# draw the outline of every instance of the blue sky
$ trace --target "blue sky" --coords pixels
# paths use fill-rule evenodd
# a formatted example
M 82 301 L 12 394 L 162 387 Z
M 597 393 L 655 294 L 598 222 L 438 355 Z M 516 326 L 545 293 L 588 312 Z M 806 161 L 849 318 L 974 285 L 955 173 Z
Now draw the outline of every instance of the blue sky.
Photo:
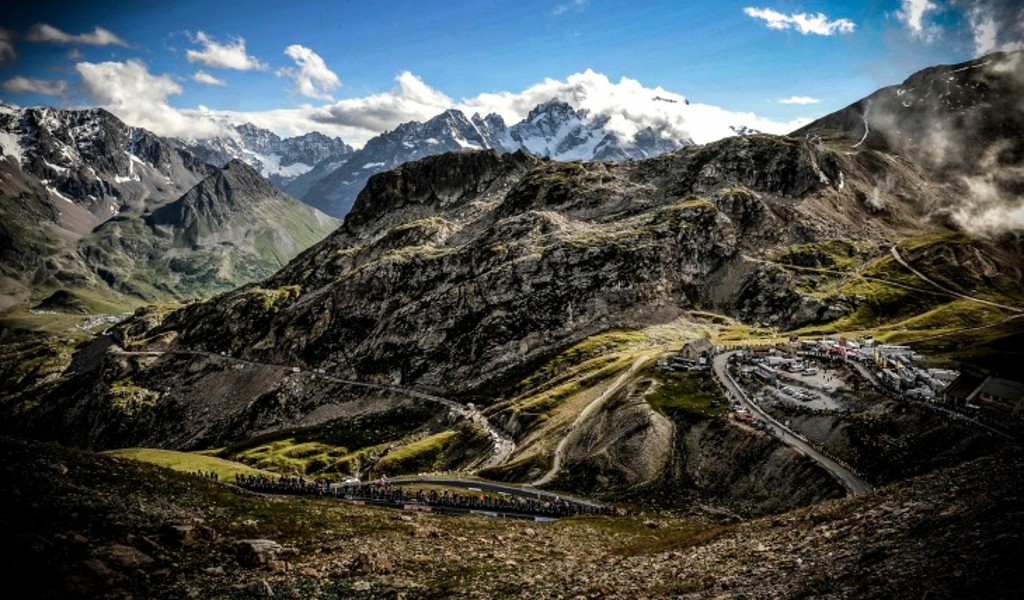
M 251 120 L 287 135 L 316 128 L 359 143 L 374 133 L 412 118 L 423 120 L 447 106 L 499 112 L 508 119 L 520 118 L 528 103 L 549 93 L 569 95 L 586 107 L 633 101 L 643 94 L 616 94 L 623 77 L 639 83 L 644 93 L 661 89 L 716 108 L 753 123 L 783 125 L 829 113 L 929 65 L 962 61 L 995 49 L 1020 47 L 1024 17 L 1014 0 L 874 0 L 864 1 L 752 0 L 740 2 L 571 0 L 498 2 L 494 0 L 315 2 L 276 2 L 29 2 L 0 16 L 0 99 L 20 105 L 105 106 L 126 120 L 170 135 L 192 130 L 202 136 L 214 130 L 193 122 L 216 117 Z

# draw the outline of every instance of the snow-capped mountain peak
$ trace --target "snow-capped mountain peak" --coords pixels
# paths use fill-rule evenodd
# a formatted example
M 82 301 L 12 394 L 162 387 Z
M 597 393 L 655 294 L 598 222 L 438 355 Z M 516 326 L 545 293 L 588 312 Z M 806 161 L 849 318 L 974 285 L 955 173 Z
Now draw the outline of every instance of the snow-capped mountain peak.
M 353 149 L 339 138 L 332 138 L 318 132 L 283 139 L 271 131 L 249 123 L 244 123 L 232 126 L 237 136 L 183 141 L 189 150 L 207 162 L 221 167 L 233 159 L 240 159 L 254 168 L 280 188 L 292 195 L 301 196 L 309 189 L 308 179 L 318 179 L 327 173 L 327 166 L 337 167 L 352 154 Z
M 74 230 L 83 230 L 124 210 L 151 207 L 176 197 L 207 174 L 209 167 L 181 148 L 176 141 L 159 137 L 144 129 L 129 126 L 104 109 L 65 110 L 46 107 L 19 108 L 6 104 L 0 112 L 0 143 L 4 155 L 13 157 L 17 166 L 10 164 L 4 168 L 15 168 L 37 179 L 55 202 L 66 202 L 84 209 L 93 216 L 88 218 L 82 213 Z
M 674 140 L 662 132 L 647 126 L 628 138 L 609 129 L 609 116 L 575 108 L 566 102 L 555 98 L 534 107 L 524 120 L 509 127 L 501 116 L 492 113 L 484 117 L 476 114 L 468 118 L 461 110 L 449 109 L 425 122 L 408 122 L 369 140 L 363 148 L 353 153 L 350 159 L 314 185 L 301 198 L 331 215 L 344 216 L 371 175 L 426 156 L 445 152 L 481 149 L 493 149 L 504 152 L 526 150 L 533 154 L 559 160 L 620 160 L 652 156 L 691 144 L 689 140 Z

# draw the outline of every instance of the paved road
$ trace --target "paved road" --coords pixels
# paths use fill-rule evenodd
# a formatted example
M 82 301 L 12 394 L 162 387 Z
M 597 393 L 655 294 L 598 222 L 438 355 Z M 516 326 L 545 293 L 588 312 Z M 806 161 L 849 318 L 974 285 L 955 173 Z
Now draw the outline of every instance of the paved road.
M 345 379 L 326 373 L 321 373 L 314 369 L 303 369 L 297 366 L 262 362 L 207 351 L 178 349 L 165 352 L 139 351 L 119 351 L 123 354 L 153 357 L 157 357 L 167 354 L 194 356 L 202 356 L 218 360 L 254 366 L 280 369 L 295 373 L 301 373 L 335 382 L 340 384 L 368 389 L 390 392 L 440 404 L 455 412 L 465 419 L 474 422 L 485 430 L 493 441 L 493 455 L 480 469 L 502 464 L 508 460 L 516 449 L 515 441 L 503 431 L 492 425 L 480 411 L 453 400 L 407 388 Z
M 872 487 L 847 468 L 816 450 L 808 443 L 799 437 L 794 432 L 777 421 L 752 401 L 734 380 L 727 370 L 727 362 L 729 357 L 735 355 L 738 351 L 722 353 L 713 359 L 713 371 L 718 379 L 734 398 L 752 413 L 760 417 L 781 441 L 800 451 L 819 464 L 837 478 L 852 495 L 859 495 L 870 491 Z
M 551 469 L 541 477 L 527 485 L 534 486 L 540 486 L 549 483 L 556 475 L 560 468 L 566 444 L 580 425 L 588 419 L 592 413 L 598 409 L 622 387 L 630 376 L 652 359 L 647 355 L 639 357 L 628 370 L 617 378 L 600 396 L 586 406 L 576 417 L 558 444 L 554 453 Z

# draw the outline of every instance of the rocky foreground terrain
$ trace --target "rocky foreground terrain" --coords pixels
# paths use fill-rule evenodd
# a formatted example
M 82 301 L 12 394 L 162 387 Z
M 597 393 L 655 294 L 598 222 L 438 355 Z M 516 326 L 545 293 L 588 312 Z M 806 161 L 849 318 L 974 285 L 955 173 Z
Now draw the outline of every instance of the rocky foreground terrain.
M 1022 539 L 1021 496 L 1024 456 L 1016 449 L 882 488 L 866 496 L 830 501 L 783 514 L 739 523 L 703 515 L 574 518 L 550 523 L 515 522 L 478 517 L 443 517 L 350 505 L 336 500 L 303 500 L 258 496 L 195 476 L 48 445 L 3 439 L 0 443 L 2 478 L 0 537 L 6 549 L 5 572 L 28 585 L 26 598 L 201 598 L 349 598 L 534 597 L 917 598 L 1015 598 L 1024 579 L 1017 560 Z

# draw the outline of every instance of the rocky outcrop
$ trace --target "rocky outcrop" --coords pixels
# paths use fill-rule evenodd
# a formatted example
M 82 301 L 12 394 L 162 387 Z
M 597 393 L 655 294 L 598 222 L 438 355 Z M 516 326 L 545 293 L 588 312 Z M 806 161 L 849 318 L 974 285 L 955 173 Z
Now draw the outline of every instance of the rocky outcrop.
M 733 511 L 748 515 L 780 512 L 826 499 L 846 495 L 842 485 L 809 459 L 768 435 L 731 422 L 724 417 L 701 417 L 694 414 L 672 412 L 668 415 L 655 411 L 644 398 L 653 389 L 650 380 L 641 379 L 621 393 L 576 430 L 570 431 L 560 477 L 553 483 L 558 488 L 631 497 L 656 502 L 660 507 L 676 508 L 704 502 L 729 507 Z
M 652 482 L 664 474 L 666 466 L 671 459 L 675 428 L 669 419 L 653 410 L 645 400 L 642 392 L 634 388 L 605 405 L 602 410 L 588 419 L 576 430 L 570 432 L 562 469 L 573 482 L 572 489 L 592 491 L 620 490 Z

